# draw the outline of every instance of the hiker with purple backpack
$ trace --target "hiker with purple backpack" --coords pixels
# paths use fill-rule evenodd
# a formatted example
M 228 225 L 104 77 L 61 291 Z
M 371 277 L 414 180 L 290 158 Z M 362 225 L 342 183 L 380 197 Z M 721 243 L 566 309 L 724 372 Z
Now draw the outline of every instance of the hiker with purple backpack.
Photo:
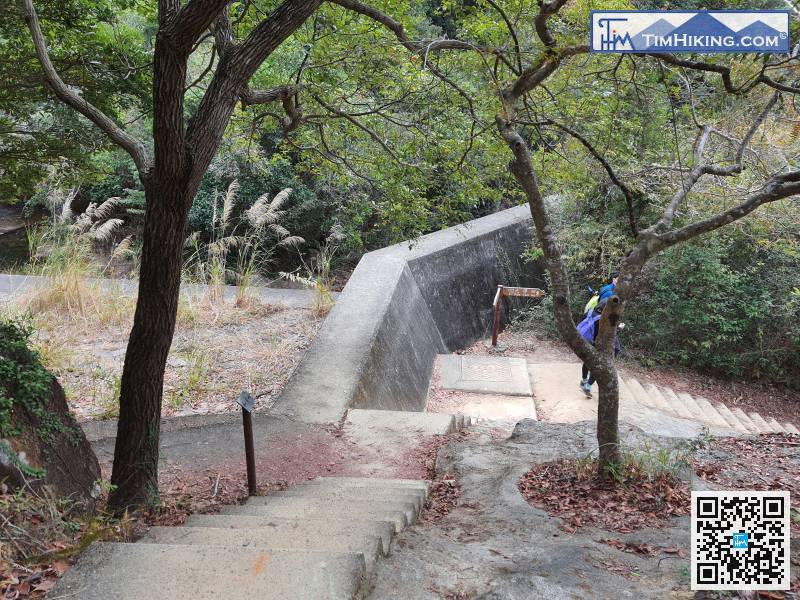
M 618 272 L 614 271 L 612 282 L 601 287 L 598 293 L 590 300 L 585 310 L 586 316 L 577 326 L 578 331 L 584 339 L 594 346 L 598 332 L 600 318 L 604 307 L 609 298 L 613 295 L 617 280 Z M 591 390 L 595 380 L 585 362 L 582 366 L 582 374 L 580 384 L 581 389 L 589 399 L 592 395 Z M 624 323 L 619 323 L 614 342 L 614 358 L 621 352 L 621 344 L 617 331 L 624 329 Z

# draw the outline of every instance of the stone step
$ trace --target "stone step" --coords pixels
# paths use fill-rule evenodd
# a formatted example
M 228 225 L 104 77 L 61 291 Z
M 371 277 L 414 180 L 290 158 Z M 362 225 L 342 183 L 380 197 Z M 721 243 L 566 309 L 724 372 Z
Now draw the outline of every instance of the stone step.
M 758 427 L 743 410 L 739 407 L 734 407 L 731 411 L 738 419 L 748 430 L 752 434 L 757 434 L 761 432 Z
M 695 416 L 683 400 L 677 396 L 671 388 L 660 388 L 663 395 L 672 410 L 677 416 L 681 418 L 694 420 Z
M 738 419 L 732 411 L 730 411 L 726 405 L 722 403 L 712 403 L 706 399 L 703 399 L 710 403 L 730 426 L 740 433 L 746 434 L 750 433 L 749 429 Z
M 637 379 L 630 377 L 625 379 L 625 381 L 635 400 L 638 403 L 651 408 L 655 408 L 653 401 Z
M 787 422 L 783 425 L 785 432 L 795 434 L 800 434 L 800 430 L 791 423 Z
M 349 409 L 347 415 L 345 426 L 375 429 L 385 429 L 397 431 L 406 431 L 426 435 L 440 435 L 453 432 L 456 428 L 456 419 L 454 415 L 449 414 L 421 412 L 362 409 Z
M 342 536 L 349 537 L 378 538 L 382 544 L 383 554 L 388 554 L 395 531 L 394 522 L 386 520 L 361 520 L 353 518 L 341 519 L 328 518 L 320 519 L 305 517 L 301 519 L 286 519 L 282 518 L 224 514 L 202 515 L 195 514 L 188 517 L 184 526 L 196 528 L 202 527 L 236 529 L 264 529 L 277 539 L 293 539 L 297 538 L 318 539 L 336 538 Z
M 392 523 L 396 532 L 402 531 L 410 522 L 407 516 L 407 508 L 400 509 L 363 503 L 359 506 L 352 502 L 311 505 L 294 502 L 287 504 L 261 504 L 229 505 L 221 508 L 221 514 L 228 515 L 246 515 L 266 517 L 275 517 L 287 519 L 302 519 L 306 518 L 321 519 L 331 518 L 340 520 L 352 517 L 359 520 L 369 520 L 388 521 Z
M 694 398 L 698 405 L 701 407 L 707 418 L 709 423 L 727 429 L 732 429 L 733 427 L 717 410 L 714 405 L 712 405 L 710 401 L 705 398 L 699 396 Z
M 712 414 L 707 414 L 692 395 L 680 392 L 677 395 L 687 408 L 694 419 L 701 421 L 708 424 L 717 424 Z
M 406 502 L 399 500 L 387 500 L 339 498 L 335 499 L 311 496 L 307 497 L 290 497 L 254 496 L 247 499 L 245 505 L 254 506 L 280 507 L 298 509 L 305 509 L 312 512 L 322 510 L 329 511 L 333 510 L 346 511 L 350 514 L 357 514 L 361 509 L 374 508 L 380 508 L 386 511 L 402 513 L 405 518 L 406 526 L 415 522 L 419 511 L 415 502 Z
M 360 487 L 371 486 L 389 488 L 411 488 L 424 490 L 427 495 L 428 490 L 431 482 L 424 480 L 402 479 L 367 477 L 320 477 L 315 479 L 302 482 L 297 485 L 336 485 L 344 487 L 351 487 L 355 486 Z
M 750 411 L 748 415 L 758 428 L 760 433 L 768 433 L 772 432 L 772 428 L 768 424 L 761 416 L 760 414 L 754 411 Z
M 372 487 L 333 488 L 323 485 L 315 486 L 299 486 L 290 488 L 284 491 L 279 491 L 268 494 L 265 498 L 320 498 L 329 501 L 335 500 L 340 501 L 358 500 L 384 502 L 397 501 L 403 503 L 412 504 L 417 512 L 421 511 L 427 495 L 422 490 Z
M 619 407 L 624 408 L 628 405 L 635 405 L 639 403 L 634 392 L 629 384 L 628 380 L 618 376 L 619 388 Z
M 268 528 L 240 529 L 205 527 L 184 527 L 152 527 L 139 543 L 182 545 L 198 545 L 257 548 L 272 551 L 292 551 L 307 550 L 320 552 L 340 553 L 340 552 L 361 554 L 365 560 L 367 573 L 372 574 L 377 557 L 384 554 L 382 541 L 379 537 L 375 537 L 347 534 L 321 536 L 307 533 L 277 534 Z
M 675 412 L 670 404 L 664 397 L 658 387 L 652 383 L 648 383 L 643 386 L 651 399 L 655 408 L 673 416 L 680 416 Z
M 768 425 L 772 428 L 773 432 L 778 433 L 782 433 L 784 430 L 782 425 L 773 417 L 768 417 L 770 418 L 765 419 Z
M 365 584 L 366 569 L 363 556 L 355 553 L 333 553 L 302 551 L 267 551 L 257 548 L 155 544 L 141 543 L 136 544 L 97 542 L 82 554 L 76 565 L 69 569 L 51 592 L 51 597 L 87 600 L 149 600 L 154 599 L 191 600 L 223 598 L 227 600 L 250 600 L 256 598 L 275 600 L 351 599 L 359 596 Z

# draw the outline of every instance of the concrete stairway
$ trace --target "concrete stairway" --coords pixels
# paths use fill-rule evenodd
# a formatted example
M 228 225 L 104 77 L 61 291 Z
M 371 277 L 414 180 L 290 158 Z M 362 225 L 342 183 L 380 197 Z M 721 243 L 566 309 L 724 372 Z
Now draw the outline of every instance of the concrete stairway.
M 139 543 L 131 544 L 101 542 L 93 544 L 59 582 L 53 592 L 54 597 L 73 597 L 85 600 L 224 599 L 230 600 L 259 599 L 316 600 L 361 598 L 368 587 L 377 560 L 388 553 L 393 535 L 416 521 L 428 494 L 428 482 L 415 480 L 359 478 L 321 478 L 266 496 L 250 497 L 244 505 L 224 507 L 220 515 L 192 515 L 183 527 L 153 527 Z
M 765 419 L 757 412 L 746 413 L 739 407 L 730 408 L 723 403 L 713 402 L 701 396 L 694 396 L 681 392 L 676 392 L 671 389 L 650 384 L 642 385 L 636 378 L 629 376 L 619 377 L 621 407 L 627 402 L 634 402 L 675 417 L 702 423 L 711 427 L 729 429 L 741 434 L 778 433 L 800 433 L 796 427 L 790 423 L 780 423 L 772 417 Z

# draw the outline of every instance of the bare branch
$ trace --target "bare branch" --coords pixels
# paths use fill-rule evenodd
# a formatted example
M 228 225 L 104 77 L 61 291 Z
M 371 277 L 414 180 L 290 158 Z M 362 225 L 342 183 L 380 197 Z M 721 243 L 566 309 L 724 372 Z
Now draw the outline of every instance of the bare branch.
M 329 104 L 323 100 L 317 95 L 311 94 L 315 101 L 331 113 L 335 115 L 343 118 L 366 133 L 388 153 L 395 161 L 404 166 L 416 168 L 416 165 L 412 165 L 402 160 L 381 138 L 378 134 L 349 114 Z
M 763 70 L 770 65 L 765 65 L 760 74 L 745 85 L 737 87 L 733 84 L 731 76 L 731 68 L 728 66 L 680 58 L 670 54 L 642 54 L 642 56 L 650 56 L 665 63 L 690 69 L 720 74 L 724 87 L 728 93 L 741 94 L 748 92 L 758 84 L 762 83 L 776 90 L 796 94 L 800 93 L 800 87 L 791 86 L 777 81 L 765 74 Z
M 142 178 L 146 175 L 151 165 L 147 150 L 143 143 L 123 130 L 120 126 L 104 113 L 85 99 L 78 93 L 65 84 L 56 71 L 50 59 L 47 47 L 32 0 L 22 0 L 23 15 L 32 37 L 37 57 L 40 63 L 47 82 L 61 101 L 70 106 L 91 121 L 99 128 L 116 144 L 130 154 Z
M 683 227 L 678 229 L 660 234 L 655 237 L 662 249 L 690 239 L 702 234 L 719 228 L 734 221 L 738 220 L 765 204 L 800 194 L 800 170 L 781 176 L 775 177 L 771 180 L 759 191 L 749 196 L 741 203 L 731 208 L 706 219 Z
M 567 126 L 547 118 L 546 120 L 536 124 L 544 124 L 551 125 L 563 131 L 581 143 L 587 150 L 601 165 L 606 171 L 612 181 L 622 192 L 626 202 L 629 220 L 629 224 L 631 232 L 634 238 L 638 235 L 638 229 L 635 216 L 634 207 L 634 197 L 633 193 L 630 189 L 618 176 L 610 164 L 590 142 L 581 134 Z

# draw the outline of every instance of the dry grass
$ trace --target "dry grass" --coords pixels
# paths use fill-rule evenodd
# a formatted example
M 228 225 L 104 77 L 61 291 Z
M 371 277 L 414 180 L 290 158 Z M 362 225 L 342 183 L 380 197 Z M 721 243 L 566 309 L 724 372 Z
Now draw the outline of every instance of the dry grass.
M 256 395 L 260 407 L 268 406 L 280 392 L 321 323 L 313 311 L 263 303 L 257 298 L 248 297 L 248 302 L 236 304 L 237 299 L 223 300 L 207 294 L 182 294 L 179 304 L 175 334 L 165 373 L 163 415 L 217 413 L 235 410 L 235 399 L 243 389 Z M 36 332 L 34 342 L 42 354 L 45 365 L 56 373 L 65 389 L 71 407 L 79 419 L 101 419 L 117 417 L 121 373 L 136 300 L 120 291 L 85 283 L 81 289 L 81 311 L 73 310 L 74 303 L 40 301 L 59 295 L 47 286 L 34 292 L 38 304 L 31 301 L 31 295 L 21 296 L 9 312 L 30 315 Z

